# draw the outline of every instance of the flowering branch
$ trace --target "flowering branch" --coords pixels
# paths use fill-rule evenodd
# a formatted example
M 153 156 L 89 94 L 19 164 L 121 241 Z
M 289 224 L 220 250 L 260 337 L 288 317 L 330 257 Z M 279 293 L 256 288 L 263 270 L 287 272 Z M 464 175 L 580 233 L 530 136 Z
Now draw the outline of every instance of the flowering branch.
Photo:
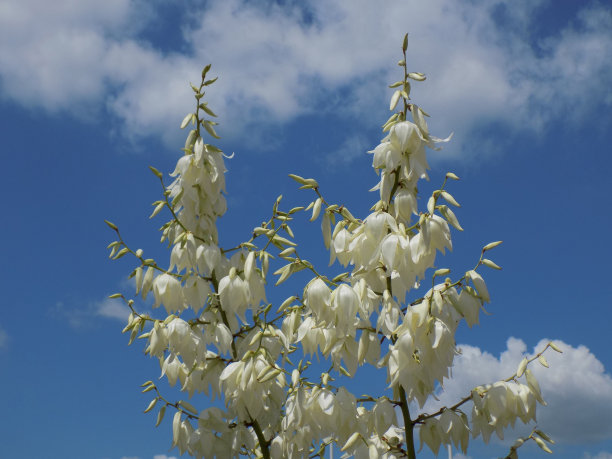
M 169 405 L 176 410 L 172 423 L 173 447 L 195 457 L 253 456 L 268 458 L 297 458 L 321 456 L 335 443 L 346 455 L 383 458 L 416 457 L 414 435 L 418 432 L 421 442 L 437 454 L 441 445 L 452 445 L 466 452 L 471 432 L 487 442 L 494 431 L 499 435 L 518 418 L 527 424 L 535 419 L 536 402 L 544 404 L 538 383 L 528 367 L 535 360 L 548 367 L 543 353 L 552 343 L 531 359 L 524 358 L 511 378 L 476 388 L 456 404 L 429 414 L 419 411 L 449 376 L 457 352 L 454 335 L 462 320 L 470 327 L 479 322 L 479 313 L 491 299 L 479 267 L 502 269 L 485 255 L 502 241 L 485 244 L 476 266 L 452 282 L 448 268 L 431 271 L 438 255 L 452 249 L 451 227 L 463 231 L 451 207 L 461 207 L 447 189 L 447 181 L 460 179 L 449 171 L 442 184 L 427 200 L 426 209 L 419 210 L 418 183 L 429 176 L 426 149 L 436 149 L 447 140 L 431 136 L 426 121 L 427 113 L 410 101 L 411 82 L 425 80 L 425 74 L 409 72 L 406 64 L 408 37 L 402 43 L 402 80 L 392 84 L 391 115 L 381 130 L 387 134 L 372 151 L 372 165 L 378 175 L 378 199 L 366 218 L 355 218 L 345 205 L 331 204 L 322 196 L 317 180 L 290 174 L 302 189 L 312 189 L 316 197 L 309 205 L 280 210 L 281 196 L 273 203 L 271 218 L 252 230 L 248 240 L 226 249 L 219 246 L 216 221 L 225 214 L 225 156 L 219 148 L 204 142 L 203 135 L 217 139 L 215 115 L 204 100 L 205 91 L 216 79 L 206 78 L 211 66 L 204 68 L 200 85 L 192 85 L 197 107 L 182 120 L 181 129 L 191 126 L 169 185 L 157 169 L 150 167 L 163 187 L 163 198 L 155 202 L 152 217 L 167 207 L 171 219 L 161 227 L 162 239 L 171 246 L 170 267 L 166 270 L 125 243 L 116 225 L 106 221 L 118 237 L 109 246 L 113 260 L 131 253 L 139 263 L 130 275 L 143 299 L 153 291 L 155 308 L 163 306 L 167 315 L 164 321 L 136 311 L 135 301 L 117 293 L 131 311 L 125 331 L 130 333 L 130 344 L 138 337 L 147 341 L 145 353 L 160 360 L 162 376 L 188 394 L 222 399 L 224 408 L 209 407 L 199 411 L 187 401 L 166 401 L 152 382 L 146 382 L 144 392 L 157 392 L 145 412 L 151 411 L 161 401 L 157 426 Z M 291 228 L 295 213 L 312 211 L 310 221 L 321 219 L 322 239 L 332 258 L 345 268 L 339 275 L 326 275 L 301 254 Z M 390 395 L 355 397 L 343 383 L 366 365 L 386 370 Z M 313 276 L 301 292 L 283 300 L 274 314 L 265 294 L 272 276 L 276 277 L 275 288 L 302 270 Z M 307 359 L 294 364 L 290 358 L 301 348 L 305 356 L 315 355 L 329 366 L 323 373 Z M 538 430 L 517 442 L 507 457 L 515 457 L 521 441 L 549 442 L 545 434 Z M 460 408 L 470 400 L 474 403 L 470 418 Z M 428 285 L 429 291 L 414 295 L 421 285 Z M 269 274 L 270 266 L 280 262 L 285 264 Z M 422 281 L 431 275 L 431 285 Z

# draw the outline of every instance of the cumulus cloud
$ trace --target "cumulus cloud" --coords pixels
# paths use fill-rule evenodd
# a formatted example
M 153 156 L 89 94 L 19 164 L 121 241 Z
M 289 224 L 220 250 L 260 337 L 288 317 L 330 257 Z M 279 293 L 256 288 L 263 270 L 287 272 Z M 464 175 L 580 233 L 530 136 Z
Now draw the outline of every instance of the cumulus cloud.
M 0 30 L 4 31 L 0 47 L 0 82 L 3 95 L 25 106 L 83 114 L 91 113 L 92 107 L 104 107 L 115 117 L 125 135 L 136 138 L 156 133 L 173 142 L 180 135 L 175 127 L 191 104 L 187 80 L 196 80 L 203 65 L 210 62 L 221 79 L 211 93 L 211 104 L 227 122 L 220 129 L 225 136 L 251 136 L 258 128 L 290 121 L 303 114 L 336 110 L 359 115 L 362 123 L 378 123 L 385 115 L 384 86 L 398 77 L 392 63 L 398 59 L 399 42 L 405 31 L 410 31 L 411 45 L 409 55 L 411 69 L 427 73 L 431 78 L 416 91 L 415 102 L 426 101 L 425 108 L 434 115 L 436 131 L 441 136 L 455 130 L 460 147 L 472 133 L 495 121 L 517 129 L 542 130 L 553 120 L 565 119 L 570 111 L 573 125 L 595 104 L 612 105 L 612 97 L 606 89 L 612 80 L 612 10 L 596 2 L 583 7 L 575 19 L 553 34 L 531 41 L 527 32 L 541 10 L 551 1 L 504 0 L 461 2 L 451 0 L 386 2 L 384 7 L 369 1 L 312 0 L 308 2 L 247 2 L 243 0 L 191 3 L 182 28 L 185 46 L 172 52 L 158 50 L 138 33 L 152 13 L 141 15 L 144 2 L 133 0 L 86 1 L 57 0 L 52 7 L 42 0 L 9 0 L 0 5 Z
M 600 441 L 612 439 L 612 379 L 602 364 L 589 349 L 582 345 L 575 347 L 558 340 L 553 341 L 563 350 L 562 354 L 550 351 L 545 354 L 551 368 L 547 369 L 535 362 L 530 367 L 539 381 L 547 406 L 538 406 L 538 426 L 560 443 L 575 444 L 590 444 Z M 549 340 L 540 341 L 530 354 L 523 340 L 511 337 L 507 342 L 507 349 L 497 357 L 474 346 L 460 345 L 463 353 L 456 359 L 452 379 L 445 385 L 444 392 L 439 394 L 440 401 L 426 406 L 425 410 L 431 412 L 436 406 L 452 404 L 464 397 L 475 386 L 506 378 L 515 372 L 518 364 L 525 355 L 534 355 L 547 344 Z

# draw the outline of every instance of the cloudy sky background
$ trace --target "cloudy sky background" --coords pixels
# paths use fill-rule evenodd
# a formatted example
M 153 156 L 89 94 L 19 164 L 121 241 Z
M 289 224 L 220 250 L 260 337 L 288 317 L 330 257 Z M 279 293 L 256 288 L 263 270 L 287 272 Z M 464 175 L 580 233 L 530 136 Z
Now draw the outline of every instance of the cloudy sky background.
M 565 352 L 547 357 L 552 368 L 537 370 L 548 406 L 540 411 L 539 425 L 556 439 L 556 458 L 612 459 L 612 386 L 610 250 L 610 128 L 612 124 L 612 8 L 604 1 L 339 1 L 278 2 L 133 0 L 81 1 L 6 0 L 0 4 L 0 112 L 5 190 L 3 235 L 3 313 L 0 317 L 0 356 L 3 409 L 1 457 L 119 458 L 171 458 L 169 425 L 153 430 L 154 418 L 141 414 L 149 399 L 139 394 L 139 384 L 158 375 L 158 367 L 120 334 L 126 311 L 106 295 L 131 288 L 125 277 L 132 263 L 108 261 L 105 248 L 113 236 L 102 222 L 105 217 L 118 224 L 127 239 L 161 262 L 167 256 L 155 230 L 162 220 L 148 221 L 149 203 L 159 198 L 159 188 L 147 165 L 170 172 L 184 142 L 178 126 L 193 104 L 189 81 L 197 83 L 202 66 L 211 63 L 219 81 L 209 90 L 208 101 L 219 117 L 220 148 L 237 154 L 228 164 L 229 213 L 220 224 L 226 247 L 242 239 L 266 217 L 276 196 L 282 192 L 288 208 L 308 202 L 308 194 L 297 193 L 287 173 L 316 177 L 331 202 L 346 203 L 355 215 L 365 216 L 374 198 L 366 191 L 377 182 L 365 152 L 377 144 L 388 107 L 388 84 L 398 79 L 401 37 L 410 32 L 409 68 L 428 74 L 427 82 L 413 85 L 413 100 L 431 114 L 430 131 L 442 137 L 454 131 L 454 139 L 443 151 L 430 153 L 433 188 L 448 169 L 463 177 L 451 190 L 463 206 L 458 215 L 466 232 L 454 236 L 455 252 L 438 263 L 460 273 L 472 264 L 483 244 L 500 238 L 505 241 L 491 257 L 505 269 L 487 276 L 494 302 L 478 328 L 460 331 L 458 340 L 464 352 L 441 400 L 457 400 L 473 386 L 512 374 L 523 354 L 533 353 L 554 338 Z M 325 265 L 318 229 L 302 222 L 295 235 Z M 498 442 L 469 451 L 472 458 L 504 456 L 507 446 Z M 541 457 L 536 447 L 528 447 L 520 457 Z M 369 393 L 379 387 L 356 381 Z

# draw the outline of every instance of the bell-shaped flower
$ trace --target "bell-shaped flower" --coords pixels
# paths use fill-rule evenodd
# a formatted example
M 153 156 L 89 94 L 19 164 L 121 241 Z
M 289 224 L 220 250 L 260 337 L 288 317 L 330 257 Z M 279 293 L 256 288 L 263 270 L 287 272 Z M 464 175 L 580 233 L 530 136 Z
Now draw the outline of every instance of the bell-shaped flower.
M 351 233 L 345 228 L 341 228 L 340 230 L 334 233 L 333 242 L 331 246 L 331 253 L 330 264 L 333 263 L 334 256 L 337 257 L 339 262 L 344 266 L 345 266 L 349 263 L 351 256 L 347 249 L 348 249 L 351 237 Z
M 202 244 L 197 247 L 196 252 L 196 256 L 198 268 L 200 272 L 207 275 L 213 272 L 216 268 L 222 257 L 221 253 L 219 249 L 216 245 L 212 244 Z
M 490 302 L 490 296 L 486 285 L 484 280 L 481 275 L 474 270 L 469 270 L 471 271 L 466 272 L 466 277 L 471 281 L 483 302 Z
M 385 212 L 374 212 L 367 217 L 364 221 L 364 229 L 367 237 L 378 242 L 386 235 L 388 227 L 397 230 L 397 225 L 391 215 Z
M 330 335 L 333 333 L 335 340 L 330 350 L 330 354 L 335 368 L 337 369 L 343 364 L 349 375 L 355 375 L 358 365 L 358 345 L 351 333 L 344 336 L 340 335 L 343 332 L 337 327 L 331 329 L 327 329 Z
M 185 346 L 190 344 L 189 336 L 191 333 L 191 328 L 187 322 L 180 318 L 176 317 L 167 324 L 168 338 L 171 352 L 182 354 L 182 350 Z
M 435 418 L 428 418 L 424 423 L 420 425 L 419 430 L 420 445 L 419 452 L 422 448 L 425 443 L 432 451 L 436 455 L 438 454 L 441 444 L 443 440 L 443 436 L 439 425 L 439 421 Z
M 353 325 L 360 306 L 359 298 L 355 290 L 346 284 L 342 284 L 334 290 L 331 296 L 331 303 L 336 315 L 336 321 L 341 333 L 346 333 L 349 326 Z
M 395 217 L 409 223 L 412 214 L 417 215 L 417 205 L 416 194 L 412 191 L 405 188 L 401 188 L 395 195 L 394 199 L 394 203 Z
M 196 314 L 206 303 L 212 292 L 209 282 L 196 275 L 190 277 L 186 283 L 186 287 L 182 290 L 186 301 L 189 304 Z
M 219 287 L 218 291 L 223 309 L 228 312 L 241 316 L 243 315 L 249 301 L 249 295 L 248 284 L 241 278 L 237 274 L 235 268 L 232 268 L 227 276 L 223 277 L 219 282 Z
M 373 154 L 373 159 L 372 166 L 376 169 L 381 169 L 385 168 L 388 170 L 392 170 L 396 168 L 401 159 L 402 151 L 393 146 L 389 141 L 384 141 L 374 149 L 375 150 L 368 152 Z
M 389 271 L 397 271 L 400 267 L 406 258 L 411 258 L 409 241 L 407 237 L 398 232 L 393 232 L 386 235 L 381 243 L 381 260 Z
M 375 431 L 381 438 L 391 426 L 397 423 L 395 408 L 393 404 L 386 398 L 381 398 L 376 403 L 373 409 Z
M 386 335 L 389 336 L 393 334 L 398 325 L 399 319 L 401 315 L 401 310 L 399 305 L 393 298 L 388 290 L 385 290 L 383 296 L 383 301 L 381 309 L 378 316 L 376 328 L 381 331 Z
M 164 273 L 155 278 L 153 285 L 153 289 L 155 297 L 155 302 L 152 307 L 159 307 L 162 303 L 169 314 L 183 310 L 185 306 L 185 300 L 180 282 L 173 276 L 165 273 Z
M 515 412 L 524 424 L 536 419 L 536 398 L 531 391 L 529 387 L 523 384 L 515 383 L 510 383 L 509 387 L 515 393 L 516 407 Z
M 314 313 L 319 318 L 323 319 L 330 318 L 331 291 L 324 281 L 320 278 L 316 278 L 310 282 L 305 289 L 304 297 L 307 305 Z
M 229 354 L 231 350 L 231 346 L 233 338 L 230 329 L 223 323 L 219 323 L 213 328 L 214 339 L 214 343 L 218 350 L 220 355 Z
M 184 365 L 180 361 L 175 354 L 169 354 L 162 364 L 162 376 L 166 376 L 170 385 L 170 386 L 174 386 L 179 380 L 182 385 L 188 372 Z
M 452 250 L 452 245 L 449 227 L 447 222 L 444 219 L 437 215 L 432 215 L 423 220 L 420 233 L 422 236 L 422 243 L 428 248 L 425 250 L 433 251 L 438 250 L 444 254 L 446 248 L 447 248 Z
M 385 170 L 381 174 L 379 185 L 379 189 L 380 199 L 383 203 L 389 203 L 391 198 L 391 192 L 393 188 L 395 181 L 395 175 Z
M 391 129 L 388 137 L 392 146 L 402 152 L 410 154 L 417 151 L 423 147 L 423 141 L 418 127 L 413 123 L 408 121 L 404 121 L 395 124 Z
M 162 321 L 156 321 L 153 327 L 150 332 L 149 339 L 149 344 L 145 351 L 145 352 L 152 356 L 155 356 L 159 358 L 163 357 L 166 349 L 168 345 L 168 339 L 167 330 Z
M 377 334 L 365 329 L 363 329 L 359 339 L 357 357 L 358 361 L 361 365 L 365 361 L 374 366 L 376 365 L 380 358 L 380 342 Z
M 429 180 L 427 172 L 430 168 L 426 157 L 425 148 L 421 147 L 420 149 L 413 152 L 409 157 L 409 172 L 407 175 L 407 179 L 410 181 L 415 181 L 421 179 Z
M 473 295 L 467 289 L 462 289 L 461 293 L 457 296 L 450 296 L 451 303 L 463 318 L 464 317 L 469 327 L 479 323 L 479 312 L 481 308 L 481 300 Z
M 445 409 L 439 418 L 439 424 L 438 426 L 443 437 L 443 443 L 450 443 L 449 439 L 451 440 L 456 448 L 460 448 L 464 454 L 466 453 L 470 434 L 466 416 L 450 409 Z

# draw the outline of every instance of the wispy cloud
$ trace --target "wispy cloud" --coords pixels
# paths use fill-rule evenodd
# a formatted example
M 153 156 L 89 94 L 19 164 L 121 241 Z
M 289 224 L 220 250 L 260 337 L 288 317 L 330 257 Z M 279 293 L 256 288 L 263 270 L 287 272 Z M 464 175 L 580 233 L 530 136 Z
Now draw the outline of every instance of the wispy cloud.
M 107 298 L 101 301 L 100 301 L 95 304 L 95 308 L 97 315 L 107 318 L 119 320 L 123 322 L 127 321 L 130 311 L 122 301 L 115 299 Z
M 90 113 L 94 107 L 104 107 L 114 116 L 125 135 L 136 138 L 157 133 L 170 142 L 179 138 L 176 126 L 191 103 L 190 90 L 184 82 L 197 79 L 202 65 L 212 62 L 221 79 L 211 93 L 212 105 L 226 122 L 220 128 L 225 136 L 248 136 L 259 125 L 288 122 L 303 114 L 336 110 L 358 112 L 363 123 L 380 123 L 386 106 L 384 86 L 398 76 L 390 64 L 398 59 L 398 43 L 405 31 L 411 31 L 410 66 L 432 77 L 416 91 L 415 101 L 426 100 L 425 108 L 434 115 L 435 131 L 443 135 L 455 130 L 458 146 L 469 144 L 470 136 L 490 123 L 503 123 L 519 132 L 544 130 L 551 122 L 571 118 L 571 125 L 580 125 L 580 116 L 596 106 L 612 106 L 608 88 L 612 80 L 612 11 L 598 2 L 583 7 L 575 19 L 556 32 L 532 42 L 526 31 L 550 1 L 491 1 L 455 2 L 451 0 L 387 2 L 384 7 L 366 0 L 352 2 L 313 0 L 303 4 L 229 0 L 222 2 L 193 3 L 183 25 L 184 48 L 171 53 L 157 49 L 130 26 L 143 4 L 134 0 L 113 0 L 103 3 L 57 0 L 52 8 L 43 0 L 8 0 L 0 8 L 0 29 L 4 31 L 0 49 L 0 77 L 3 96 L 24 105 L 53 112 Z M 500 24 L 494 16 L 505 13 L 505 24 Z
M 126 305 L 117 299 L 104 298 L 104 299 L 97 301 L 78 304 L 67 304 L 61 301 L 56 303 L 49 311 L 49 314 L 66 322 L 72 329 L 84 329 L 92 326 L 101 318 L 121 321 L 125 323 L 129 315 L 129 310 Z
M 330 153 L 323 158 L 326 164 L 333 165 L 343 165 L 352 162 L 355 158 L 364 156 L 366 152 L 373 149 L 373 147 L 365 136 L 357 133 L 344 139 L 344 141 L 340 144 L 336 150 Z
M 612 459 L 612 453 L 611 453 L 603 451 L 595 455 L 594 456 L 588 453 L 584 454 L 581 459 Z
M 539 381 L 547 406 L 538 406 L 538 426 L 559 442 L 571 444 L 590 444 L 600 441 L 612 439 L 612 378 L 603 365 L 588 348 L 582 345 L 575 347 L 558 340 L 553 341 L 563 350 L 563 354 L 548 351 L 545 355 L 551 367 L 547 369 L 534 362 L 533 371 Z M 514 373 L 523 356 L 529 354 L 526 344 L 521 339 L 511 338 L 507 341 L 507 349 L 497 357 L 474 346 L 460 345 L 463 354 L 457 358 L 453 371 L 453 378 L 445 386 L 445 391 L 439 395 L 441 405 L 452 404 L 466 395 L 474 386 L 506 378 Z M 535 346 L 531 355 L 545 347 L 549 340 L 542 340 Z M 434 403 L 425 409 L 432 410 Z

